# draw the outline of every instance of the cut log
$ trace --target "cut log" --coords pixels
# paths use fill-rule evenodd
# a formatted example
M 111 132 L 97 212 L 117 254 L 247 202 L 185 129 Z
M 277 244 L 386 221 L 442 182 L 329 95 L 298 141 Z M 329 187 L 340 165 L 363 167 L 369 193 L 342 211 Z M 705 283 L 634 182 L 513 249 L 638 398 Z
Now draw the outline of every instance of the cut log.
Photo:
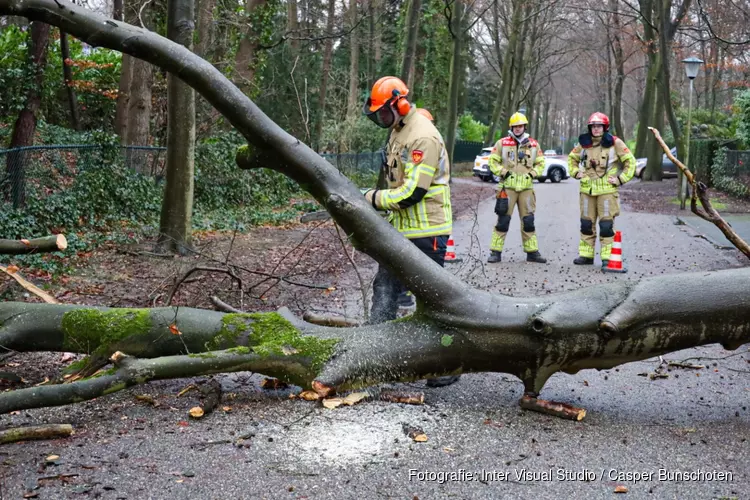
M 525 394 L 519 401 L 520 406 L 525 409 L 540 412 L 562 418 L 579 421 L 583 419 L 586 415 L 586 410 L 582 408 L 578 408 L 571 405 L 536 398 Z
M 73 431 L 71 424 L 51 424 L 49 425 L 43 425 L 23 427 L 8 429 L 0 431 L 0 444 L 4 444 L 30 440 L 56 439 L 57 438 L 69 437 Z
M 32 239 L 30 240 L 26 239 L 16 240 L 0 239 L 0 254 L 11 255 L 53 252 L 66 250 L 67 246 L 67 241 L 64 235 L 58 234 Z

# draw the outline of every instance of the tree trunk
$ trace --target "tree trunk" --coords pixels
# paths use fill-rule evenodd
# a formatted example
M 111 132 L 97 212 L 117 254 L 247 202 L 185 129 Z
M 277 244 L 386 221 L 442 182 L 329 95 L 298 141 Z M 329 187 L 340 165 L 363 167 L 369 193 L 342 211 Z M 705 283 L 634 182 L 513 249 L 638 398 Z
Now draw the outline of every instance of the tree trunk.
M 209 56 L 210 49 L 214 41 L 214 31 L 213 27 L 214 19 L 214 12 L 216 5 L 216 0 L 200 0 L 197 4 L 197 42 L 195 46 L 195 53 L 206 60 L 211 60 Z
M 662 170 L 662 152 L 660 147 L 653 137 L 649 137 L 647 144 L 647 163 L 645 171 L 642 178 L 647 181 L 661 181 L 663 173 Z M 654 101 L 654 106 L 648 122 L 650 126 L 659 130 L 663 130 L 664 118 L 664 108 L 663 100 L 664 96 L 661 89 L 663 75 L 657 70 L 656 75 L 654 79 L 653 88 L 655 92 Z M 661 63 L 662 53 L 656 55 L 655 67 L 660 67 Z
M 640 0 L 639 3 L 642 15 L 644 16 L 644 41 L 647 50 L 646 57 L 648 68 L 642 102 L 639 109 L 635 156 L 640 157 L 646 156 L 650 140 L 647 128 L 650 124 L 650 121 L 654 111 L 654 102 L 658 89 L 655 84 L 659 67 L 657 56 L 658 39 L 651 26 L 653 15 L 653 3 L 660 0 Z M 657 177 L 660 181 L 661 176 Z
M 298 12 L 297 5 L 297 0 L 287 0 L 287 32 L 290 37 L 290 46 L 293 54 L 297 53 L 299 49 L 299 39 L 300 35 L 299 30 Z
M 123 53 L 121 61 L 121 70 L 118 87 L 118 91 L 114 124 L 115 131 L 119 136 L 122 145 L 127 145 L 127 136 L 128 114 L 130 91 L 130 84 L 132 76 L 132 56 Z M 137 3 L 136 0 L 128 0 L 124 4 L 123 0 L 117 0 L 119 4 L 115 9 L 115 19 L 118 21 L 123 21 L 130 24 L 135 24 L 136 20 Z
M 414 62 L 416 50 L 421 10 L 421 0 L 409 0 L 408 10 L 405 25 L 404 50 L 401 67 L 401 80 L 405 82 L 408 88 L 412 89 L 414 82 Z
M 613 118 L 612 123 L 614 127 L 615 134 L 625 141 L 626 139 L 626 132 L 623 127 L 622 116 L 622 109 L 623 91 L 625 76 L 625 64 L 622 46 L 621 35 L 620 18 L 618 8 L 619 2 L 616 0 L 610 0 L 610 9 L 612 10 L 613 28 L 612 41 L 616 72 L 615 86 L 612 107 L 612 114 Z
M 125 146 L 147 146 L 150 142 L 150 126 L 152 103 L 153 68 L 151 64 L 143 60 L 134 58 L 130 61 L 132 70 L 127 115 L 126 137 Z M 146 151 L 126 149 L 126 166 L 146 175 L 150 174 Z
M 323 132 L 323 127 L 325 120 L 325 114 L 327 102 L 326 100 L 329 80 L 330 76 L 333 42 L 332 34 L 335 27 L 335 10 L 336 0 L 328 0 L 328 6 L 326 30 L 327 37 L 324 43 L 324 50 L 322 66 L 318 105 L 318 119 L 316 124 L 315 141 L 319 150 L 324 146 L 321 144 Z
M 512 63 L 518 44 L 521 15 L 523 10 L 521 6 L 513 3 L 513 13 L 510 25 L 511 31 L 503 60 L 500 90 L 486 138 L 485 143 L 491 146 L 494 142 L 494 136 L 500 120 L 506 120 L 508 111 L 506 104 L 509 100 L 511 95 L 511 85 Z
M 168 73 L 168 121 L 166 179 L 160 222 L 160 235 L 157 245 L 163 251 L 177 252 L 181 254 L 188 253 L 193 205 L 194 158 L 195 144 L 195 94 L 191 87 L 179 79 L 179 74 Z M 168 0 L 167 38 L 192 50 L 194 23 L 194 0 Z
M 462 0 L 456 0 L 453 4 L 451 26 L 453 37 L 453 46 L 450 70 L 450 76 L 448 96 L 448 107 L 445 137 L 445 144 L 449 160 L 452 165 L 458 118 L 458 109 L 459 89 L 463 71 L 462 51 L 463 25 L 462 20 L 464 13 Z
M 382 59 L 382 23 L 375 23 L 374 43 L 373 41 L 374 49 L 374 58 L 376 74 L 379 74 L 380 68 L 380 63 Z M 381 0 L 371 0 L 373 7 L 375 16 L 379 16 L 381 14 L 382 10 Z
M 9 149 L 33 145 L 37 122 L 37 114 L 41 105 L 42 92 L 49 39 L 50 25 L 39 22 L 31 22 L 31 42 L 28 48 L 28 58 L 29 64 L 33 71 L 33 79 L 28 88 L 25 104 L 14 124 Z M 6 199 L 12 202 L 15 209 L 24 206 L 26 199 L 26 183 L 25 176 L 26 151 L 17 151 L 7 154 L 6 165 L 6 174 L 9 179 L 9 192 L 6 192 Z
M 352 115 L 356 115 L 361 109 L 361 104 L 359 98 L 359 46 L 358 31 L 355 27 L 357 23 L 357 0 L 350 0 L 349 15 L 349 26 L 352 31 L 349 35 L 350 54 L 349 81 L 349 90 L 347 108 L 347 114 Z
M 67 92 L 70 110 L 71 128 L 78 131 L 80 128 L 80 121 L 78 109 L 76 93 L 73 84 L 72 72 L 69 65 L 66 63 L 70 58 L 67 34 L 61 30 L 60 35 L 60 43 L 64 84 Z
M 92 378 L 0 393 L 0 414 L 26 408 L 66 404 L 105 395 L 150 379 L 191 376 L 235 370 L 251 371 L 272 375 L 315 390 L 320 395 L 381 382 L 415 380 L 442 374 L 491 371 L 509 373 L 523 381 L 525 395 L 534 398 L 554 372 L 574 373 L 587 368 L 605 369 L 695 346 L 716 343 L 733 350 L 750 341 L 750 308 L 746 307 L 750 286 L 750 268 L 663 276 L 639 281 L 615 281 L 574 291 L 529 298 L 510 297 L 473 289 L 433 262 L 372 209 L 357 187 L 317 154 L 276 125 L 217 69 L 179 45 L 154 34 L 123 26 L 112 27 L 100 16 L 74 4 L 60 4 L 53 0 L 0 0 L 0 14 L 25 15 L 36 21 L 51 22 L 87 42 L 136 54 L 184 79 L 207 99 L 249 142 L 237 152 L 237 164 L 243 168 L 270 167 L 290 177 L 310 192 L 362 251 L 382 262 L 418 299 L 417 313 L 400 321 L 349 329 L 314 326 L 283 313 L 227 314 L 188 308 L 123 309 L 7 302 L 0 303 L 0 346 L 13 351 L 74 351 L 111 359 L 115 368 Z
M 256 53 L 258 46 L 258 36 L 256 23 L 253 19 L 257 9 L 265 6 L 267 0 L 245 0 L 245 20 L 247 26 L 243 33 L 235 59 L 235 68 L 239 81 L 240 88 L 247 94 L 251 94 L 256 68 Z

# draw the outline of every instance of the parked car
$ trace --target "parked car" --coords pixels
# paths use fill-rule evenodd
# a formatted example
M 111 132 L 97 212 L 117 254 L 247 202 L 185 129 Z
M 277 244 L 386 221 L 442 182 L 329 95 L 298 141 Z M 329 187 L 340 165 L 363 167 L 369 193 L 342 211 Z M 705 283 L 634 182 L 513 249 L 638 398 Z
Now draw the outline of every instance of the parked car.
M 557 150 L 549 149 L 544 151 L 544 155 L 547 156 L 558 156 Z
M 482 149 L 479 155 L 476 156 L 473 171 L 473 176 L 478 177 L 485 182 L 491 181 L 496 183 L 500 182 L 497 176 L 493 175 L 489 168 L 488 162 L 492 147 L 488 147 Z
M 666 154 L 662 154 L 662 176 L 666 178 L 669 177 L 677 177 L 678 170 L 677 166 L 673 163 Z M 636 171 L 635 176 L 640 179 L 642 178 L 647 162 L 647 158 L 638 158 L 636 161 Z M 676 147 L 672 147 L 670 151 L 672 155 L 676 157 Z
M 538 178 L 539 182 L 543 182 L 548 179 L 552 182 L 556 183 L 569 177 L 566 160 L 558 158 L 553 158 L 545 156 L 545 167 L 541 176 Z M 492 147 L 482 149 L 481 153 L 475 159 L 475 164 L 473 168 L 473 175 L 486 182 L 490 181 L 497 183 L 501 180 L 490 171 L 488 162 Z
M 541 183 L 548 179 L 549 179 L 551 183 L 558 183 L 563 180 L 569 178 L 567 162 L 567 158 L 551 157 L 545 154 L 545 167 L 541 176 L 537 179 Z

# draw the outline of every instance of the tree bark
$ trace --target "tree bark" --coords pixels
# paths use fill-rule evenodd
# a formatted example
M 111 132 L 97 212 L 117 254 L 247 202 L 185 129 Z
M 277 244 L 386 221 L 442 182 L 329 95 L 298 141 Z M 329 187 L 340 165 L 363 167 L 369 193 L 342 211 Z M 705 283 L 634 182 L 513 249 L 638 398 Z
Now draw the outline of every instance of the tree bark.
M 401 80 L 404 81 L 409 89 L 413 89 L 414 79 L 414 62 L 416 50 L 420 16 L 421 10 L 421 0 L 409 0 L 407 15 L 405 26 L 404 50 L 401 67 Z
M 41 105 L 41 98 L 49 39 L 50 25 L 38 22 L 31 22 L 31 41 L 28 52 L 29 64 L 33 70 L 33 82 L 29 87 L 24 107 L 20 112 L 13 128 L 9 149 L 33 145 L 37 122 L 37 114 Z M 16 151 L 7 154 L 6 165 L 6 173 L 10 181 L 9 185 L 10 189 L 6 197 L 17 208 L 24 206 L 26 198 L 26 182 L 25 175 L 26 151 Z
M 150 142 L 150 126 L 152 103 L 153 68 L 151 64 L 141 59 L 134 59 L 130 60 L 131 70 L 131 77 L 128 102 L 126 134 L 125 146 L 147 146 Z M 141 150 L 127 149 L 126 154 L 126 166 L 146 175 L 150 173 L 146 153 Z
M 293 54 L 297 53 L 299 49 L 299 36 L 300 38 L 298 17 L 297 0 L 287 0 L 287 31 L 290 37 L 290 46 Z
M 529 298 L 509 297 L 472 289 L 425 256 L 371 208 L 356 186 L 308 147 L 279 128 L 261 110 L 215 68 L 183 47 L 148 31 L 121 25 L 113 26 L 93 12 L 71 4 L 59 4 L 52 0 L 0 0 L 0 15 L 24 15 L 36 21 L 51 22 L 92 44 L 129 52 L 176 74 L 198 90 L 250 143 L 238 151 L 237 162 L 242 168 L 273 167 L 306 188 L 330 213 L 359 249 L 374 257 L 417 295 L 417 313 L 404 320 L 356 328 L 329 328 L 306 324 L 285 312 L 236 315 L 186 308 L 124 309 L 0 302 L 0 345 L 16 351 L 76 351 L 105 357 L 121 350 L 131 357 L 158 358 L 150 361 L 114 356 L 114 370 L 68 384 L 32 388 L 0 393 L 0 413 L 22 408 L 62 404 L 107 394 L 152 377 L 181 377 L 235 369 L 252 370 L 313 388 L 321 395 L 387 381 L 405 381 L 454 373 L 495 371 L 513 374 L 523 382 L 526 395 L 535 398 L 551 375 L 560 371 L 571 373 L 587 368 L 604 369 L 690 347 L 716 343 L 733 350 L 750 340 L 750 308 L 746 307 L 750 286 L 750 268 L 663 276 L 634 282 L 613 282 L 576 291 Z
M 27 240 L 28 239 L 16 240 L 0 239 L 0 255 L 13 255 L 62 251 L 67 248 L 67 241 L 64 235 L 58 234 Z
M 325 114 L 327 102 L 326 100 L 331 67 L 333 44 L 332 34 L 335 27 L 335 10 L 336 0 L 328 0 L 328 5 L 326 31 L 327 38 L 324 43 L 324 51 L 322 64 L 321 79 L 318 104 L 318 119 L 316 124 L 315 141 L 319 151 L 324 146 L 321 144 L 325 119 Z
M 357 23 L 357 0 L 350 0 L 349 14 L 349 26 L 352 31 L 349 35 L 350 54 L 349 65 L 349 89 L 347 107 L 347 113 L 350 115 L 356 115 L 361 109 L 361 104 L 359 101 L 359 48 L 358 31 L 355 27 Z
M 116 132 L 120 137 L 121 145 L 127 145 L 127 128 L 128 120 L 127 115 L 129 103 L 130 88 L 130 84 L 132 76 L 132 59 L 130 55 L 123 53 L 121 61 L 121 72 L 119 80 L 114 127 Z M 118 21 L 123 21 L 130 24 L 135 24 L 136 21 L 135 12 L 137 8 L 136 0 L 127 0 L 127 4 L 122 0 L 117 0 L 114 11 L 114 19 Z
M 615 134 L 620 137 L 623 141 L 627 140 L 627 135 L 622 123 L 622 109 L 623 91 L 625 76 L 625 61 L 622 48 L 620 15 L 618 10 L 619 2 L 616 0 L 610 0 L 610 10 L 612 10 L 612 17 L 614 28 L 612 35 L 612 46 L 614 55 L 616 72 L 615 86 L 612 107 L 613 122 Z
M 13 443 L 21 441 L 51 439 L 56 439 L 68 437 L 72 434 L 74 428 L 69 424 L 50 424 L 43 425 L 23 427 L 7 429 L 0 431 L 0 444 L 4 444 Z
M 195 46 L 195 53 L 206 60 L 212 60 L 209 56 L 210 48 L 214 42 L 214 32 L 213 28 L 214 18 L 214 10 L 216 6 L 216 0 L 200 0 L 197 5 L 197 25 L 196 34 L 197 42 Z
M 251 94 L 257 64 L 256 55 L 259 43 L 256 23 L 253 18 L 257 10 L 265 6 L 267 0 L 245 0 L 245 21 L 247 26 L 243 33 L 235 59 L 235 70 L 239 79 L 239 86 L 247 94 Z
M 180 80 L 180 74 L 168 73 L 168 123 L 166 180 L 160 220 L 160 235 L 157 245 L 160 250 L 186 254 L 190 247 L 191 225 L 193 206 L 194 177 L 195 129 L 195 92 L 189 85 Z M 192 48 L 194 25 L 194 0 L 168 0 L 167 35 L 169 39 L 189 49 Z
M 60 33 L 60 43 L 62 63 L 63 77 L 64 85 L 65 85 L 68 97 L 70 112 L 71 128 L 78 131 L 80 128 L 80 121 L 76 94 L 73 85 L 72 71 L 67 63 L 70 57 L 67 34 L 62 30 Z

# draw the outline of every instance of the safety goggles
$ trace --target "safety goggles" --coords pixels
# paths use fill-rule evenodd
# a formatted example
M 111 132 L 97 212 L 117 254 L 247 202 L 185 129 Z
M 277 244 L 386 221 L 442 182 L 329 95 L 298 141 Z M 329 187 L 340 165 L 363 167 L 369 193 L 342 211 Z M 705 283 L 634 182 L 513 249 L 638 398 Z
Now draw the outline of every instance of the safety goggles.
M 375 124 L 382 128 L 390 128 L 393 124 L 395 120 L 395 115 L 391 105 L 394 100 L 390 100 L 385 103 L 379 108 L 374 111 L 370 110 L 373 101 L 368 96 L 363 106 L 363 113 Z

